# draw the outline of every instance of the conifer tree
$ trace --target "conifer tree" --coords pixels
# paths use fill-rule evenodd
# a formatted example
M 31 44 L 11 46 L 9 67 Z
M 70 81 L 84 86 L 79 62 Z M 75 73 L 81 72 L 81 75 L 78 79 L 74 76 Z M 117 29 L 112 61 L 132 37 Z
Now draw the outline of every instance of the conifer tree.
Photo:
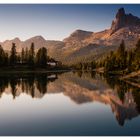
M 10 65 L 15 65 L 17 60 L 17 56 L 16 47 L 15 43 L 12 43 L 11 54 L 10 53 L 10 58 L 9 62 L 10 60 Z
M 30 66 L 33 66 L 34 65 L 34 61 L 35 57 L 34 59 L 35 56 L 34 43 L 32 43 L 29 51 L 29 58 L 28 62 Z
M 46 67 L 47 65 L 47 49 L 43 47 L 44 48 L 40 48 L 37 53 L 36 56 L 36 65 L 42 67 Z
M 25 61 L 25 52 L 24 48 L 22 48 L 21 57 L 21 62 L 24 63 Z

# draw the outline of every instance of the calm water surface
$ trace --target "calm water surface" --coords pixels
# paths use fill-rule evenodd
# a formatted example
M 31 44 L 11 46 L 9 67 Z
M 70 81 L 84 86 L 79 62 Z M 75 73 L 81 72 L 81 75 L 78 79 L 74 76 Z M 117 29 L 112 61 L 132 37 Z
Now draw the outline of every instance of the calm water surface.
M 140 135 L 140 89 L 131 86 L 119 81 L 114 77 L 105 77 L 101 75 L 93 73 L 71 72 L 60 74 L 41 74 L 35 75 L 31 74 L 17 75 L 0 75 L 0 135 L 35 135 L 39 136 L 41 135 L 62 136 L 66 135 L 70 136 L 77 135 L 90 135 L 94 136 L 101 135 Z

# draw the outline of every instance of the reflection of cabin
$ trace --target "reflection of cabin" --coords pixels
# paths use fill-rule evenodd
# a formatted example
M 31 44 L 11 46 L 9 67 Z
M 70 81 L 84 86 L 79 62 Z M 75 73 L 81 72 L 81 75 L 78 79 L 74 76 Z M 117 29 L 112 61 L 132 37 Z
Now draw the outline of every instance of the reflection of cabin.
M 55 74 L 54 75 L 50 75 L 46 77 L 49 79 L 56 79 L 57 77 L 57 75 Z
M 58 78 L 57 75 L 58 74 L 52 74 L 54 75 L 49 75 L 48 74 L 47 79 L 52 82 L 56 80 Z

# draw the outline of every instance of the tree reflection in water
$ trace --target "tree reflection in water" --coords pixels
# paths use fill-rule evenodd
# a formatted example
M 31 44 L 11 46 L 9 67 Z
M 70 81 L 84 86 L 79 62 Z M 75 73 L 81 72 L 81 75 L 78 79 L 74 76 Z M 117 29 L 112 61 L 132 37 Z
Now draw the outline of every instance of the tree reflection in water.
M 126 83 L 127 82 L 120 81 L 117 76 L 110 75 L 98 74 L 99 78 L 100 79 L 109 85 L 109 86 L 112 90 L 112 93 L 103 96 L 107 96 L 107 98 L 110 98 L 110 102 L 109 103 L 112 109 L 112 111 L 116 117 L 117 120 L 120 125 L 123 126 L 125 122 L 125 120 L 130 120 L 134 117 L 138 116 L 140 113 L 140 89 L 131 85 Z M 92 71 L 93 72 L 89 72 L 89 74 L 85 74 L 92 79 L 99 79 L 96 77 L 97 75 L 96 73 Z M 82 77 L 81 73 L 80 75 L 81 79 Z M 86 73 L 82 72 L 83 75 Z M 113 96 L 115 97 L 113 100 Z M 79 73 L 81 72 L 77 72 Z
M 23 92 L 29 94 L 34 98 L 35 96 L 35 88 L 37 88 L 37 90 L 38 90 L 40 94 L 45 94 L 47 91 L 47 84 L 50 82 L 52 82 L 57 79 L 57 74 L 53 74 L 49 73 L 47 74 L 26 74 L 10 75 L 6 75 L 0 76 L 0 94 L 2 97 L 2 93 L 6 90 L 4 89 L 9 88 L 11 89 L 11 93 L 13 96 L 13 98 L 14 100 L 17 95 L 17 91 L 20 87 L 21 88 L 21 92 Z M 49 76 L 50 76 L 53 75 L 53 77 L 49 78 Z
M 46 94 L 48 89 L 47 87 L 49 82 L 52 82 L 51 87 L 53 87 L 54 94 L 56 92 L 62 92 L 77 104 L 81 104 L 95 101 L 110 105 L 112 111 L 115 116 L 117 121 L 118 121 L 119 125 L 123 126 L 125 124 L 125 120 L 130 120 L 135 117 L 137 117 L 140 113 L 140 89 L 127 84 L 127 83 L 120 81 L 117 77 L 113 76 L 110 76 L 102 74 L 98 74 L 93 71 L 91 72 L 77 71 L 69 73 L 65 73 L 58 77 L 58 73 L 53 73 L 31 74 L 23 74 L 9 75 L 0 75 L 0 97 L 4 93 L 6 89 L 10 90 L 14 100 L 15 99 L 17 95 L 18 96 L 23 93 L 30 95 L 33 98 L 37 97 L 38 98 L 42 97 Z

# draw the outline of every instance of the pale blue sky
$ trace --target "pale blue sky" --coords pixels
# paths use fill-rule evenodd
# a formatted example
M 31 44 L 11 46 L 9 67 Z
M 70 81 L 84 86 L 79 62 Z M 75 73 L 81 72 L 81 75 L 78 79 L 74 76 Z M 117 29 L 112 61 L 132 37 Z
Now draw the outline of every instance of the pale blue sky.
M 136 5 L 128 4 L 130 5 L 109 4 L 101 5 L 93 4 L 87 5 L 89 4 L 71 4 L 67 5 L 61 4 L 51 4 L 53 5 L 47 4 L 31 4 L 17 5 L 13 4 L 5 5 L 0 4 L 0 41 L 2 41 L 8 39 L 12 39 L 16 37 L 18 37 L 22 40 L 24 40 L 37 35 L 42 35 L 45 39 L 54 40 L 62 40 L 75 30 L 78 29 L 93 31 L 94 32 L 102 30 L 110 27 L 111 23 L 114 18 L 118 8 L 123 7 L 124 7 L 127 13 L 131 13 L 135 15 L 140 17 L 140 5 Z

